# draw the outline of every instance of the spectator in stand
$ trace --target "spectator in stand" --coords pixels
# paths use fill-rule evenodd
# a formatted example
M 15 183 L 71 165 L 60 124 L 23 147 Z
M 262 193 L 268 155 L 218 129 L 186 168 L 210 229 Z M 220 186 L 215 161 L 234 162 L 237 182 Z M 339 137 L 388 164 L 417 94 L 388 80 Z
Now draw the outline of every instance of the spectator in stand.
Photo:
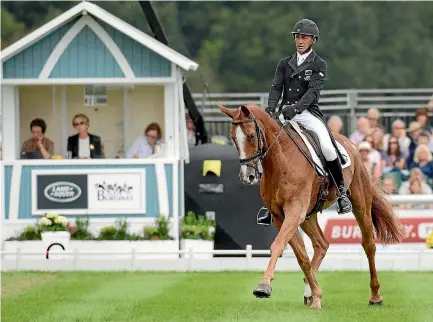
M 370 127 L 370 134 L 372 134 L 377 131 L 381 129 L 384 133 L 386 131 L 385 127 L 381 124 L 379 122 L 380 117 L 380 113 L 378 109 L 374 108 L 370 108 L 367 112 L 367 117 L 369 121 Z
M 42 157 L 45 159 L 50 159 L 54 152 L 54 142 L 45 136 L 46 131 L 47 127 L 46 123 L 42 118 L 37 118 L 32 120 L 30 124 L 31 135 L 32 137 L 24 142 L 21 149 L 21 152 L 40 152 Z
M 385 133 L 384 130 L 380 129 L 374 131 L 372 135 L 374 143 L 373 147 L 378 151 L 382 151 L 383 149 L 383 138 Z
M 360 117 L 357 122 L 357 130 L 350 135 L 349 138 L 357 147 L 359 143 L 360 143 L 365 140 L 365 136 L 369 134 L 370 129 L 370 125 L 369 120 L 365 117 Z
M 341 133 L 341 132 L 343 125 L 342 119 L 339 116 L 335 115 L 334 115 L 329 118 L 327 123 L 329 128 L 331 132 L 336 133 Z
M 381 164 L 382 172 L 385 173 L 389 171 L 395 167 L 402 169 L 404 166 L 404 161 L 400 148 L 399 142 L 397 137 L 391 137 L 389 140 L 388 144 L 388 148 L 386 152 L 384 151 L 381 152 Z
M 136 139 L 127 153 L 127 158 L 145 158 L 150 156 L 156 153 L 157 151 L 156 147 L 163 143 L 162 138 L 162 132 L 161 128 L 157 122 L 153 122 L 146 126 L 144 133 L 144 136 L 140 136 Z
M 73 127 L 77 130 L 77 134 L 68 137 L 67 150 L 70 154 L 73 159 L 80 158 L 78 159 L 103 158 L 103 147 L 100 136 L 95 135 L 88 132 L 90 124 L 90 120 L 85 114 L 79 113 L 74 116 L 72 122 Z
M 423 172 L 418 168 L 412 168 L 410 171 L 409 179 L 401 184 L 399 190 L 398 189 L 398 194 L 403 195 L 409 194 L 410 183 L 415 180 L 421 180 L 422 194 L 433 194 L 432 189 L 425 181 L 425 178 Z
M 385 177 L 383 181 L 383 191 L 387 194 L 397 194 L 396 189 L 396 184 L 393 178 L 391 177 Z
M 430 149 L 431 141 L 430 136 L 428 132 L 424 131 L 423 133 L 422 131 L 418 137 L 417 141 L 418 147 L 420 144 L 424 144 L 428 146 L 431 153 L 432 151 Z
M 413 161 L 414 161 L 411 167 L 412 168 L 416 167 L 420 169 L 428 180 L 433 180 L 433 160 L 432 162 L 433 157 L 431 152 L 429 151 L 428 146 L 424 144 L 420 144 L 416 149 L 414 155 Z
M 419 178 L 415 178 L 415 179 L 409 181 L 408 195 L 409 194 L 426 194 L 423 189 L 423 182 Z M 400 205 L 399 209 L 429 209 L 433 208 L 433 205 L 419 203 L 417 204 L 404 204 Z
M 413 162 L 413 158 L 414 152 L 416 148 L 418 145 L 417 141 L 418 137 L 422 132 L 422 128 L 421 124 L 416 121 L 412 121 L 414 122 L 411 122 L 407 131 L 409 135 L 410 141 L 411 141 L 409 147 L 407 161 L 407 168 L 411 168 Z
M 424 131 L 427 131 L 431 136 L 433 133 L 433 128 L 429 123 L 428 110 L 423 108 L 421 109 L 419 109 L 416 113 L 416 121 L 421 124 L 422 127 Z
M 409 154 L 409 146 L 411 142 L 410 138 L 406 136 L 406 125 L 404 121 L 399 119 L 396 119 L 392 124 L 392 132 L 390 135 L 389 133 L 384 135 L 383 142 L 383 151 L 387 151 L 388 149 L 388 141 L 391 136 L 399 138 L 398 139 L 400 148 L 403 158 L 407 158 Z
M 186 121 L 187 133 L 188 145 L 191 146 L 195 146 L 196 144 L 196 139 L 195 126 L 189 114 L 187 112 L 186 115 Z
M 371 145 L 368 141 L 364 141 L 359 144 L 358 149 L 360 153 L 361 159 L 368 172 L 370 176 L 374 181 L 379 180 L 382 174 L 379 162 L 373 162 L 371 161 L 369 156 L 372 149 Z
M 374 144 L 374 139 L 372 135 L 366 135 L 364 141 L 368 142 L 370 145 L 369 159 L 371 163 L 378 164 L 380 165 L 381 161 L 381 155 L 379 151 L 374 148 L 375 142 Z

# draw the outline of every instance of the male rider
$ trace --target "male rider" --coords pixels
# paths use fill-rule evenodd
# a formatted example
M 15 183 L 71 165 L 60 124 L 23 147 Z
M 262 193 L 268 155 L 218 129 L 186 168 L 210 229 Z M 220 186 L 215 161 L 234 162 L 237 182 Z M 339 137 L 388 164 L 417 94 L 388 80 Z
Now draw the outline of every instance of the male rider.
M 296 45 L 297 52 L 289 57 L 282 58 L 278 63 L 269 95 L 266 110 L 270 114 L 276 112 L 279 99 L 283 92 L 283 98 L 280 110 L 286 121 L 293 120 L 317 134 L 323 154 L 327 162 L 327 166 L 337 186 L 339 192 L 337 212 L 341 214 L 352 212 L 352 206 L 345 189 L 342 167 L 329 132 L 325 124 L 323 115 L 318 105 L 319 97 L 327 75 L 327 64 L 312 48 L 319 38 L 319 30 L 316 24 L 308 19 L 302 19 L 295 24 L 292 32 Z

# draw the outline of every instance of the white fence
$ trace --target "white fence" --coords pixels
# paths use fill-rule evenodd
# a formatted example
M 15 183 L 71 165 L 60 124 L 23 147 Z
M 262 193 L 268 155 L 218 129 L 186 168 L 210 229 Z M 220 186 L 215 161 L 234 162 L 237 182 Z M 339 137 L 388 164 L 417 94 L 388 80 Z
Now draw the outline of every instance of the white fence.
M 116 270 L 139 271 L 264 271 L 268 265 L 269 257 L 254 257 L 253 255 L 270 256 L 269 250 L 253 250 L 250 244 L 245 250 L 215 250 L 211 252 L 195 252 L 191 249 L 172 252 L 164 252 L 165 255 L 178 254 L 180 258 L 172 259 L 145 259 L 150 255 L 163 253 L 158 251 L 150 252 L 136 252 L 134 248 L 129 252 L 50 252 L 50 259 L 45 259 L 45 253 L 24 253 L 19 250 L 15 252 L 2 252 L 2 271 L 21 271 L 26 270 L 49 271 L 111 271 Z M 378 270 L 413 271 L 433 271 L 433 249 L 428 249 L 424 246 L 417 249 L 389 249 L 378 247 L 376 254 L 376 266 Z M 320 271 L 368 271 L 368 260 L 362 248 L 355 249 L 330 249 L 321 265 Z M 286 250 L 279 259 L 276 267 L 276 271 L 300 271 L 298 263 L 291 250 Z M 194 255 L 211 254 L 217 255 L 243 255 L 243 257 L 215 257 L 207 259 L 196 259 Z M 97 259 L 104 255 L 105 259 Z M 313 252 L 309 252 L 310 258 Z

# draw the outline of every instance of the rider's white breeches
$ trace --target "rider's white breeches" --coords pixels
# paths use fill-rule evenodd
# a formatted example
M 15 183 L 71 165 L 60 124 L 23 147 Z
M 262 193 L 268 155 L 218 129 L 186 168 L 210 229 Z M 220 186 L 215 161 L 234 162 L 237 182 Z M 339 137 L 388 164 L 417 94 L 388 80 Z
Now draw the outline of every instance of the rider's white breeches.
M 312 131 L 316 133 L 319 139 L 322 152 L 324 156 L 327 161 L 332 161 L 337 158 L 337 154 L 325 125 L 322 121 L 313 115 L 307 110 L 305 110 L 300 114 L 298 114 L 292 119 L 303 126 L 307 129 Z

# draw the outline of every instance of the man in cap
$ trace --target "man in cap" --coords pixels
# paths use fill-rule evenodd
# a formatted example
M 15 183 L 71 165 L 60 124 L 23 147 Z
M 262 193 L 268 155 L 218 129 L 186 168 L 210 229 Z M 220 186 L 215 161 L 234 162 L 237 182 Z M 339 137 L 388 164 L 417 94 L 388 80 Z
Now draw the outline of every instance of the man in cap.
M 297 52 L 290 56 L 281 59 L 277 65 L 269 95 L 266 110 L 271 115 L 277 111 L 278 101 L 283 93 L 283 98 L 280 109 L 285 121 L 293 120 L 302 125 L 307 129 L 316 133 L 319 138 L 322 151 L 327 162 L 327 166 L 337 186 L 339 192 L 337 212 L 341 214 L 352 212 L 352 205 L 346 193 L 342 167 L 330 135 L 325 123 L 323 115 L 318 105 L 319 98 L 327 75 L 327 64 L 313 49 L 319 38 L 319 28 L 312 20 L 302 19 L 295 24 L 291 33 L 295 40 Z

